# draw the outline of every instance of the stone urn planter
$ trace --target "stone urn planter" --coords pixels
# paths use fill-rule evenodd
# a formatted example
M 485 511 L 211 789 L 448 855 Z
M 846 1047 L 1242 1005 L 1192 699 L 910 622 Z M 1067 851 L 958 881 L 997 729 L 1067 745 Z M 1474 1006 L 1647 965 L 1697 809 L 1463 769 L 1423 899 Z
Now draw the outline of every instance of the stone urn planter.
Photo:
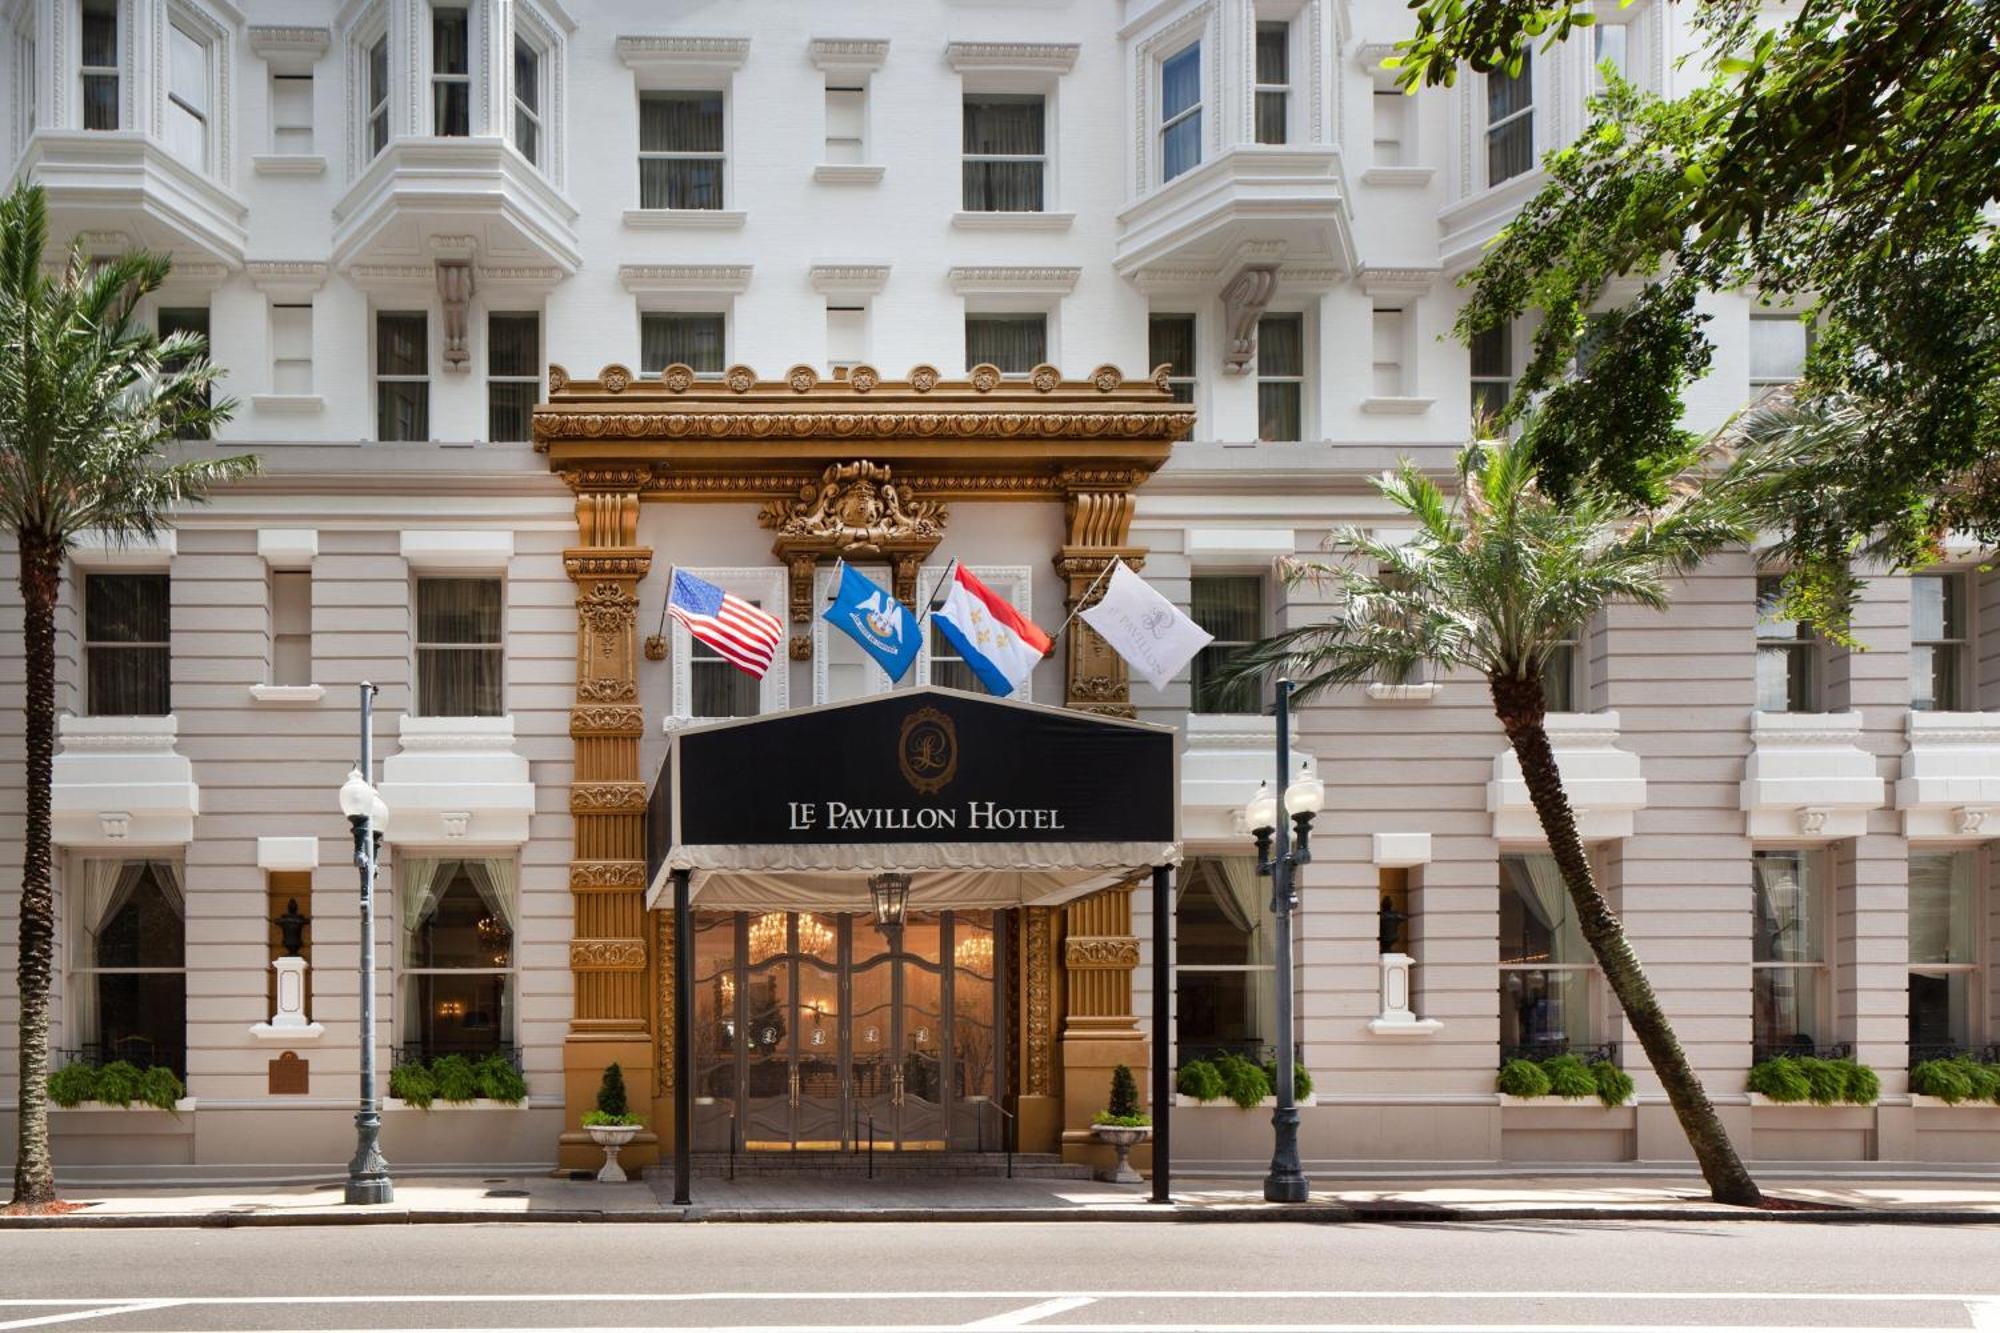
M 597 1181 L 607 1183 L 623 1183 L 629 1178 L 618 1162 L 619 1153 L 638 1133 L 641 1127 L 637 1124 L 624 1125 L 592 1125 L 586 1127 L 594 1142 L 605 1150 L 605 1163 L 596 1176 Z
M 1129 1165 L 1128 1156 L 1133 1146 L 1150 1138 L 1151 1126 L 1127 1126 L 1096 1124 L 1091 1127 L 1096 1138 L 1111 1145 L 1116 1153 L 1115 1165 L 1109 1173 L 1100 1172 L 1097 1177 L 1101 1180 L 1118 1183 L 1139 1183 L 1143 1178 Z

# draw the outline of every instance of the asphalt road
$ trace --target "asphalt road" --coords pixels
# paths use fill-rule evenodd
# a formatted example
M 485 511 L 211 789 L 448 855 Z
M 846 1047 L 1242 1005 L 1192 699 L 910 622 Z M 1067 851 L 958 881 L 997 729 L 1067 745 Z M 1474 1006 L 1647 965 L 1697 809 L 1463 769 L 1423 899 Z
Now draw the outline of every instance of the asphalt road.
M 522 1225 L 0 1232 L 0 1330 L 50 1328 L 82 1333 L 182 1330 L 481 1328 L 882 1329 L 1147 1330 L 1443 1330 L 1971 1328 L 2000 1331 L 2000 1226 L 1870 1226 L 1752 1223 L 1521 1223 L 1416 1225 L 1036 1224 Z

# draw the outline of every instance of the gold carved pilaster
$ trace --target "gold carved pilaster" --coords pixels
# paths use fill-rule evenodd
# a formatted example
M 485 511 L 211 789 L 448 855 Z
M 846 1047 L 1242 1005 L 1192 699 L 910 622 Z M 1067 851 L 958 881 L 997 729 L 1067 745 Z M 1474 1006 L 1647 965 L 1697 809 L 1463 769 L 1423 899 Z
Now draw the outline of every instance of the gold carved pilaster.
M 1139 962 L 1139 946 L 1131 924 L 1131 886 L 1128 882 L 1075 901 L 1065 906 L 1066 928 L 1063 957 L 1067 989 L 1066 1032 L 1086 1028 L 1096 1030 L 1136 1030 L 1132 1001 L 1132 975 Z
M 1056 1091 L 1057 1000 L 1055 933 L 1055 908 L 1031 906 L 1024 909 L 1023 982 L 1024 1010 L 1023 1093 L 1032 1096 L 1053 1096 Z
M 1121 559 L 1135 570 L 1142 568 L 1145 550 L 1128 545 L 1135 504 L 1132 487 L 1140 478 L 1080 470 L 1065 471 L 1065 541 L 1053 561 L 1066 586 L 1065 607 L 1072 614 L 1088 607 L 1102 596 L 1104 580 L 1114 560 Z M 1070 627 L 1065 690 L 1065 706 L 1104 716 L 1133 717 L 1126 663 L 1088 625 L 1077 619 Z

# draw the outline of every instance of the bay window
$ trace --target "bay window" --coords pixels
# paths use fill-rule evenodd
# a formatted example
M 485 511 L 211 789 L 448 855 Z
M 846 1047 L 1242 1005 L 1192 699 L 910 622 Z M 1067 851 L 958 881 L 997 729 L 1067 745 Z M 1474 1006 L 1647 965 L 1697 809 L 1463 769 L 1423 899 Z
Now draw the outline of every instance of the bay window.
M 168 24 L 168 70 L 165 124 L 166 147 L 173 156 L 198 171 L 207 171 L 211 106 L 210 47 L 176 23 Z
M 368 154 L 371 159 L 386 148 L 389 138 L 389 116 L 388 109 L 389 87 L 388 38 L 386 34 L 376 37 L 366 51 L 366 139 L 369 146 Z
M 1288 142 L 1290 75 L 1289 48 L 1290 24 L 1280 21 L 1259 21 L 1255 31 L 1255 141 L 1262 144 L 1283 144 Z
M 471 87 L 470 60 L 470 15 L 466 9 L 438 6 L 432 10 L 431 32 L 432 36 L 432 135 L 439 137 L 467 137 L 470 133 Z
M 1490 187 L 1530 171 L 1534 167 L 1533 54 L 1525 48 L 1520 54 L 1521 66 L 1518 74 L 1510 75 L 1497 69 L 1485 76 L 1487 111 L 1486 132 L 1486 184 Z
M 515 148 L 530 162 L 542 166 L 541 147 L 543 137 L 544 115 L 542 103 L 541 51 L 525 38 L 517 35 L 514 42 L 514 79 L 512 92 L 514 113 L 513 133 Z
M 1202 159 L 1201 47 L 1198 41 L 1161 61 L 1159 74 L 1161 111 L 1157 134 L 1161 182 L 1169 181 L 1198 165 Z
M 122 103 L 122 73 L 120 53 L 120 0 L 82 0 L 80 8 L 80 70 L 83 123 L 84 130 L 106 131 L 119 129 Z

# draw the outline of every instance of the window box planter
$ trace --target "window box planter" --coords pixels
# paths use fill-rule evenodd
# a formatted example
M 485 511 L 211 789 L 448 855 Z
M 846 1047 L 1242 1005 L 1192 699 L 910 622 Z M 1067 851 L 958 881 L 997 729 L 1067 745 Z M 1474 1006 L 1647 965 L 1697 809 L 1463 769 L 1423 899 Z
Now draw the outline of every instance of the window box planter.
M 2000 1105 L 1990 1101 L 1977 1101 L 1969 1098 L 1953 1103 L 1938 1097 L 1917 1093 L 1910 1093 L 1910 1105 L 1919 1108 L 1942 1108 L 1956 1110 L 1973 1110 L 2000 1111 Z
M 1863 1103 L 1839 1102 L 1825 1105 L 1808 1100 L 1787 1102 L 1776 1101 L 1766 1095 L 1752 1091 L 1745 1094 L 1752 1107 L 1768 1107 L 1822 1111 L 1871 1111 L 1877 1103 Z
M 164 1113 L 161 1109 L 146 1103 L 136 1102 L 124 1107 L 92 1101 L 87 1101 L 72 1107 L 63 1107 L 52 1102 L 47 1104 L 48 1111 L 52 1114 L 151 1112 L 158 1114 Z M 171 1113 L 176 1116 L 194 1112 L 197 1108 L 197 1099 L 193 1097 L 184 1097 L 177 1100 Z
M 1497 1093 L 1499 1104 L 1504 1107 L 1581 1108 L 1579 1109 L 1614 1110 L 1636 1106 L 1636 1097 L 1629 1097 L 1614 1106 L 1609 1106 L 1595 1096 L 1571 1098 L 1552 1095 L 1525 1097 Z
M 1173 1104 L 1175 1108 L 1216 1108 L 1232 1110 L 1263 1110 L 1276 1109 L 1276 1096 L 1266 1097 L 1252 1107 L 1240 1107 L 1234 1102 L 1225 1097 L 1204 1101 L 1183 1094 L 1175 1093 Z M 1316 1094 L 1310 1094 L 1303 1098 L 1295 1099 L 1294 1106 L 1302 1108 L 1317 1105 Z
M 417 1107 L 402 1099 L 385 1096 L 382 1103 L 384 1111 L 420 1111 L 431 1113 L 446 1111 L 523 1111 L 529 1109 L 529 1101 L 525 1099 L 516 1103 L 505 1102 L 489 1099 L 478 1099 L 462 1102 L 433 1101 L 429 1107 Z

